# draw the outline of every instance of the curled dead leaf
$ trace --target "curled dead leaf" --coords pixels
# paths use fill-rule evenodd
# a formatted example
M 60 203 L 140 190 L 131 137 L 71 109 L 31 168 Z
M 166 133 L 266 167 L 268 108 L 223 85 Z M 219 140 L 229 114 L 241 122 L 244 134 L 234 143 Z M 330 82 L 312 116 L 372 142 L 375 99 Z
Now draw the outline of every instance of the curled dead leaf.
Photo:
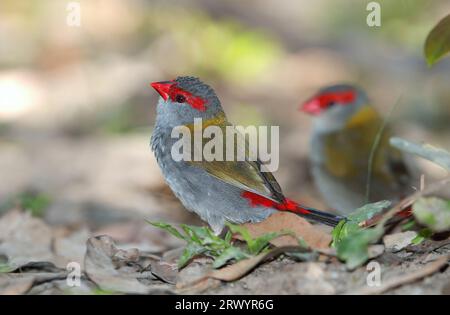
M 314 249 L 328 249 L 332 239 L 331 234 L 327 233 L 318 227 L 311 224 L 304 219 L 294 214 L 286 212 L 277 212 L 265 220 L 259 223 L 249 223 L 245 225 L 252 237 L 255 238 L 270 232 L 278 232 L 287 231 L 291 232 L 296 236 L 288 235 L 283 235 L 271 241 L 272 244 L 278 247 L 287 246 L 295 246 L 299 245 L 297 237 L 305 241 L 308 246 Z
M 16 275 L 0 274 L 0 295 L 19 295 L 24 294 L 32 287 L 35 280 L 33 276 L 24 276 Z
M 405 248 L 412 243 L 413 239 L 417 237 L 417 232 L 413 231 L 405 231 L 407 232 L 403 232 L 386 235 L 383 238 L 383 242 L 388 250 L 395 252 L 399 251 Z
M 157 279 L 139 263 L 141 256 L 140 252 L 136 249 L 123 250 L 117 248 L 113 239 L 105 235 L 92 237 L 87 242 L 87 247 L 85 259 L 85 267 L 87 276 L 103 290 L 126 293 L 147 294 L 154 291 L 155 286 L 151 282 Z M 170 287 L 166 286 L 165 289 L 170 291 Z M 163 288 L 159 283 L 157 288 Z
M 46 261 L 55 262 L 55 258 L 52 249 L 52 243 L 53 237 L 51 228 L 42 220 L 31 216 L 30 213 L 17 210 L 13 210 L 4 215 L 0 219 L 0 255 L 5 255 L 8 259 L 8 264 L 14 267 L 20 266 L 32 261 Z
M 213 279 L 229 282 L 237 280 L 243 277 L 260 264 L 268 260 L 276 257 L 283 253 L 290 252 L 305 252 L 305 248 L 298 246 L 286 246 L 282 247 L 278 247 L 250 258 L 242 260 L 236 263 L 217 270 L 210 270 L 188 282 L 180 283 L 177 284 L 177 289 L 181 291 L 189 291 L 199 289 L 204 290 L 211 287 L 207 285 L 217 285 L 217 281 L 210 281 Z

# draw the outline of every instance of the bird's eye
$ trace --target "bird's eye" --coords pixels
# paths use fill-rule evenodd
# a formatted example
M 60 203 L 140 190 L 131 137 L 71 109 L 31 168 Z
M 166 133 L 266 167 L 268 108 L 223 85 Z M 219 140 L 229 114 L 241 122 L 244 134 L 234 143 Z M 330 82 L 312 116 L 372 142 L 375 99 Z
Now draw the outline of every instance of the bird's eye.
M 186 101 L 186 97 L 180 94 L 177 94 L 175 98 L 175 101 L 178 103 L 184 103 Z

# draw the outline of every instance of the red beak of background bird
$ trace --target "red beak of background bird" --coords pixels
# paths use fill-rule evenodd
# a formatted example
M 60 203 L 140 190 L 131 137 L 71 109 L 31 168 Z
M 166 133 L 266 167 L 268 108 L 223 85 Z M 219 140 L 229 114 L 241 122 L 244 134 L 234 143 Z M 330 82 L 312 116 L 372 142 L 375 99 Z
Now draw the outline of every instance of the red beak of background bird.
M 169 81 L 163 81 L 159 82 L 154 82 L 150 84 L 160 95 L 164 100 L 167 100 L 169 96 L 169 91 L 171 87 L 173 84 L 173 82 Z
M 322 110 L 320 101 L 316 98 L 312 98 L 304 103 L 300 106 L 300 110 L 309 114 L 314 115 L 318 115 L 321 111 Z

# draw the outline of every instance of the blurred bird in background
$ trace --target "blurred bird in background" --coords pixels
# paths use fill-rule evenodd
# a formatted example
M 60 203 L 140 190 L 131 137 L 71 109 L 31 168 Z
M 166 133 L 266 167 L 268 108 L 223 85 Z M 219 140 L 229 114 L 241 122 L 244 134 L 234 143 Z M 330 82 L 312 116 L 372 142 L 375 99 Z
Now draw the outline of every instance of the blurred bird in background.
M 220 233 L 227 221 L 234 223 L 258 222 L 263 220 L 276 211 L 289 211 L 306 218 L 333 226 L 337 224 L 343 217 L 338 216 L 306 207 L 286 198 L 272 173 L 261 171 L 261 164 L 259 160 L 253 161 L 249 159 L 247 150 L 245 160 L 241 161 L 237 159 L 220 161 L 216 160 L 208 161 L 204 159 L 188 161 L 175 161 L 171 154 L 171 149 L 175 142 L 180 140 L 171 136 L 174 127 L 185 126 L 194 130 L 194 119 L 202 118 L 202 128 L 209 126 L 215 126 L 223 130 L 232 125 L 228 122 L 220 102 L 213 89 L 196 78 L 190 77 L 178 77 L 175 81 L 153 82 L 151 85 L 161 96 L 157 105 L 157 114 L 155 127 L 151 139 L 151 146 L 166 181 L 174 193 L 187 209 L 196 213 L 211 226 L 215 233 Z M 234 150 L 235 157 L 239 150 Z M 197 150 L 203 148 L 193 148 Z
M 329 206 L 341 213 L 348 213 L 367 203 L 382 200 L 398 200 L 411 191 L 411 174 L 400 151 L 390 146 L 389 141 L 391 131 L 389 126 L 385 127 L 371 158 L 371 153 L 383 120 L 374 107 L 370 105 L 368 98 L 365 92 L 354 86 L 341 84 L 323 88 L 301 105 L 301 110 L 313 116 L 313 126 L 310 141 L 310 151 L 309 155 L 312 166 L 312 175 L 316 185 L 322 196 Z M 368 185 L 369 169 L 370 160 L 371 162 L 370 183 Z

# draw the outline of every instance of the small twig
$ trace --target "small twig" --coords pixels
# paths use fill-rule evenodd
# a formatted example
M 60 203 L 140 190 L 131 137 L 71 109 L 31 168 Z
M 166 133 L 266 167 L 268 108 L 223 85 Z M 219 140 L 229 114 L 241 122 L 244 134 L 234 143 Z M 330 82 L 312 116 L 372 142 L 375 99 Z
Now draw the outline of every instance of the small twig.
M 450 176 L 431 184 L 422 190 L 417 191 L 405 198 L 401 200 L 398 204 L 382 215 L 379 216 L 366 221 L 361 222 L 359 225 L 362 227 L 367 227 L 375 225 L 379 228 L 381 228 L 392 218 L 398 213 L 410 206 L 418 199 L 423 196 L 431 193 L 437 190 L 450 183 Z
M 387 291 L 401 286 L 407 284 L 409 284 L 431 275 L 438 271 L 447 264 L 450 258 L 450 255 L 446 255 L 428 264 L 424 267 L 420 269 L 392 279 L 387 280 L 384 284 L 378 287 L 365 287 L 353 292 L 349 293 L 350 294 L 372 295 L 381 294 Z
M 421 174 L 420 179 L 420 185 L 419 190 L 421 190 L 421 191 L 425 189 L 425 174 Z
M 382 227 L 393 217 L 404 209 L 412 205 L 416 200 L 425 195 L 427 195 L 437 190 L 450 183 L 450 177 L 443 178 L 444 179 L 431 184 L 424 189 L 417 191 L 409 196 L 405 198 L 401 201 L 394 207 L 386 213 L 378 223 L 376 227 Z
M 373 161 L 384 131 L 390 119 L 392 114 L 400 102 L 402 96 L 400 95 L 397 100 L 394 104 L 390 109 L 389 113 L 387 115 L 384 119 L 377 133 L 372 146 L 371 149 L 368 162 L 368 169 L 366 185 L 366 190 L 365 203 L 369 203 L 370 199 L 371 180 L 372 176 Z
M 262 253 L 244 260 L 239 261 L 234 264 L 218 269 L 211 270 L 199 277 L 186 283 L 177 283 L 177 290 L 180 292 L 188 291 L 192 289 L 196 289 L 198 287 L 204 289 L 207 281 L 211 279 L 219 280 L 227 282 L 231 282 L 239 279 L 246 275 L 263 262 L 267 261 L 287 252 L 297 252 L 299 253 L 310 252 L 309 248 L 298 246 L 285 246 L 281 247 L 277 247 L 267 252 Z M 214 282 L 211 282 L 212 285 Z

